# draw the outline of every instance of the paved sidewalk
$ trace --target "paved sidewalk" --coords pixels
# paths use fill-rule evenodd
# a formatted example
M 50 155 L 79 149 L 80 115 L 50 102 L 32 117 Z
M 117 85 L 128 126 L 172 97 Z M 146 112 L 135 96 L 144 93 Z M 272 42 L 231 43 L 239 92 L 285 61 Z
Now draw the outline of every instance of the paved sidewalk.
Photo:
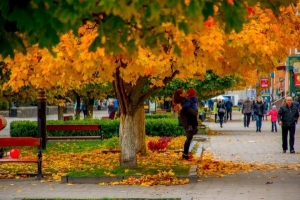
M 42 183 L 34 180 L 0 180 L 0 200 L 11 200 L 17 198 L 31 197 L 38 198 L 90 198 L 113 197 L 141 197 L 145 198 L 174 197 L 186 199 L 209 200 L 213 199 L 220 200 L 300 200 L 300 149 L 299 126 L 297 129 L 295 148 L 298 154 L 281 153 L 281 136 L 280 132 L 274 133 L 270 133 L 270 121 L 263 121 L 263 128 L 261 133 L 255 133 L 255 121 L 252 121 L 249 128 L 244 128 L 240 113 L 234 112 L 234 121 L 228 121 L 221 129 L 217 123 L 209 122 L 204 123 L 213 130 L 222 131 L 225 135 L 201 135 L 201 137 L 206 137 L 207 141 L 203 143 L 205 149 L 211 151 L 214 156 L 223 159 L 261 163 L 276 163 L 279 165 L 298 165 L 298 170 L 281 170 L 255 171 L 251 173 L 241 173 L 230 175 L 221 178 L 207 177 L 209 178 L 200 177 L 202 181 L 197 183 L 175 186 L 155 186 L 151 187 L 131 186 L 102 186 L 94 184 L 80 184 L 70 185 L 53 182 Z

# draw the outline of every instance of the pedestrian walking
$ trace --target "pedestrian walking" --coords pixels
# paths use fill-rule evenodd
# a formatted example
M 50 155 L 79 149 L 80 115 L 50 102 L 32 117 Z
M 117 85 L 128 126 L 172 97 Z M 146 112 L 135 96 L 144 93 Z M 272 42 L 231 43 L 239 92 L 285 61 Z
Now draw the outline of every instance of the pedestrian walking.
M 197 116 L 197 112 L 191 108 L 182 108 L 182 106 L 186 101 L 185 95 L 185 91 L 182 89 L 178 89 L 174 92 L 173 99 L 173 103 L 174 107 L 173 109 L 177 111 L 179 114 L 179 118 L 180 122 L 184 129 L 186 134 L 186 139 L 184 143 L 184 151 L 182 155 L 182 158 L 186 160 L 189 160 L 190 158 L 188 154 L 189 152 L 190 145 L 194 135 L 194 131 L 193 130 L 189 130 L 189 126 L 188 121 L 193 120 L 188 118 L 198 117 Z M 193 129 L 196 129 L 198 127 L 193 127 Z
M 113 120 L 115 117 L 115 113 L 114 102 L 112 101 L 110 101 L 108 106 L 108 110 L 109 118 Z
M 249 127 L 250 123 L 251 113 L 253 108 L 252 107 L 252 102 L 251 102 L 249 97 L 243 102 L 242 107 L 242 114 L 244 115 L 243 119 L 244 117 L 244 127 Z
M 264 114 L 264 105 L 261 99 L 261 97 L 258 97 L 256 102 L 253 107 L 254 115 L 256 122 L 256 132 L 261 132 L 262 122 L 262 118 Z
M 271 110 L 265 115 L 270 116 L 271 116 L 271 132 L 275 132 L 273 131 L 277 132 L 277 124 L 278 112 L 276 106 L 277 105 L 273 105 Z
M 281 125 L 282 129 L 282 142 L 283 154 L 284 152 L 285 154 L 288 149 L 288 142 L 287 144 L 288 138 L 288 134 L 289 136 L 289 141 L 290 153 L 295 153 L 294 146 L 295 135 L 296 121 L 297 123 L 299 117 L 299 113 L 298 109 L 292 102 L 292 97 L 288 96 L 287 98 L 286 96 L 286 105 L 281 106 L 278 113 L 278 124 Z
M 226 107 L 224 101 L 225 100 L 219 100 L 217 107 L 218 109 L 218 114 L 220 123 L 220 127 L 223 128 L 222 124 L 223 125 L 224 116 L 226 112 Z
M 218 106 L 218 100 L 216 99 L 215 98 L 213 106 L 213 110 L 215 118 L 215 123 L 217 123 L 218 109 L 217 104 Z
M 252 109 L 251 113 L 252 121 L 256 120 L 255 119 L 254 110 Z M 253 100 L 252 103 L 253 106 L 256 104 L 257 100 Z
M 227 120 L 230 120 L 228 119 L 232 120 L 232 110 L 233 104 L 230 98 L 225 104 L 226 108 L 226 112 Z
M 193 130 L 195 135 L 196 133 L 197 135 L 198 128 L 197 130 L 198 124 L 198 109 L 197 102 L 198 104 L 198 99 L 196 95 L 196 90 L 193 88 L 189 88 L 187 92 L 188 97 L 186 98 L 185 102 L 182 106 L 183 109 L 187 109 L 189 108 L 193 109 L 197 113 L 196 117 L 192 117 L 188 118 L 188 122 L 189 126 L 188 129 L 189 131 Z
M 84 118 L 86 118 L 88 113 L 88 108 L 87 104 L 83 101 L 81 101 L 81 106 L 82 104 L 81 109 L 83 113 Z
M 267 100 L 263 100 L 264 108 L 264 110 L 263 121 L 265 117 L 266 119 L 267 122 L 267 114 L 269 109 L 268 102 L 265 101 Z
M 243 104 L 242 100 L 238 100 L 238 110 L 241 111 Z

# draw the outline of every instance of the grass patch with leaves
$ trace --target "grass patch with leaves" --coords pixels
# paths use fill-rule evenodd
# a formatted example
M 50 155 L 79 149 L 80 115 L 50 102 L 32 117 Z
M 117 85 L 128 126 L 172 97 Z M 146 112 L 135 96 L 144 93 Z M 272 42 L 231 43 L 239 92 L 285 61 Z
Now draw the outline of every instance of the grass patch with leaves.
M 191 165 L 195 165 L 197 161 L 186 161 L 181 159 L 181 153 L 177 153 L 173 150 L 182 150 L 183 144 L 185 140 L 185 136 L 181 136 L 172 139 L 167 148 L 170 151 L 160 152 L 153 152 L 147 149 L 147 155 L 143 156 L 139 154 L 137 156 L 138 164 L 137 168 L 126 168 L 120 167 L 119 162 L 120 153 L 103 153 L 102 150 L 109 148 L 107 142 L 111 142 L 113 147 L 119 148 L 116 137 L 108 140 L 94 140 L 58 141 L 49 141 L 47 144 L 47 149 L 43 151 L 43 170 L 42 168 L 43 174 L 47 176 L 47 181 L 51 181 L 53 180 L 60 181 L 61 177 L 65 175 L 72 176 L 100 176 L 104 175 L 109 176 L 122 176 L 145 175 L 151 175 L 156 174 L 162 171 L 172 172 L 175 175 L 188 175 Z M 25 174 L 34 174 L 37 170 L 36 164 L 20 163 L 5 163 L 1 165 L 2 173 L 0 174 L 0 178 L 14 178 L 19 179 L 28 176 Z M 27 147 L 16 147 L 20 149 L 21 154 L 21 158 L 36 157 L 36 149 Z M 147 137 L 147 141 L 157 139 L 160 137 Z

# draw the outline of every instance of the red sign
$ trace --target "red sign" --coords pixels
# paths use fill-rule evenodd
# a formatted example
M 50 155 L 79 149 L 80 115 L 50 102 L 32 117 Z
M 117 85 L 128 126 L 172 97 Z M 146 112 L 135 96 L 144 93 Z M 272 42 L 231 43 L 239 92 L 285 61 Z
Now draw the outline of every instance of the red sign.
M 261 78 L 260 83 L 261 88 L 268 88 L 268 78 Z
M 294 76 L 294 80 L 295 86 L 300 86 L 300 75 L 296 74 Z

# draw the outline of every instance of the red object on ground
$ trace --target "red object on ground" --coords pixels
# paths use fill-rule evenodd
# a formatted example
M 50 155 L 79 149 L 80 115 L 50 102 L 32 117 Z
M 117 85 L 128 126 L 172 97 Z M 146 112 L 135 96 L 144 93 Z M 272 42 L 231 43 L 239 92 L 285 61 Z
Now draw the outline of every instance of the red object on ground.
M 255 12 L 253 8 L 252 7 L 248 7 L 247 10 L 249 14 L 255 14 Z
M 10 153 L 10 157 L 13 158 L 18 158 L 20 156 L 20 152 L 19 149 L 15 148 L 11 150 Z

